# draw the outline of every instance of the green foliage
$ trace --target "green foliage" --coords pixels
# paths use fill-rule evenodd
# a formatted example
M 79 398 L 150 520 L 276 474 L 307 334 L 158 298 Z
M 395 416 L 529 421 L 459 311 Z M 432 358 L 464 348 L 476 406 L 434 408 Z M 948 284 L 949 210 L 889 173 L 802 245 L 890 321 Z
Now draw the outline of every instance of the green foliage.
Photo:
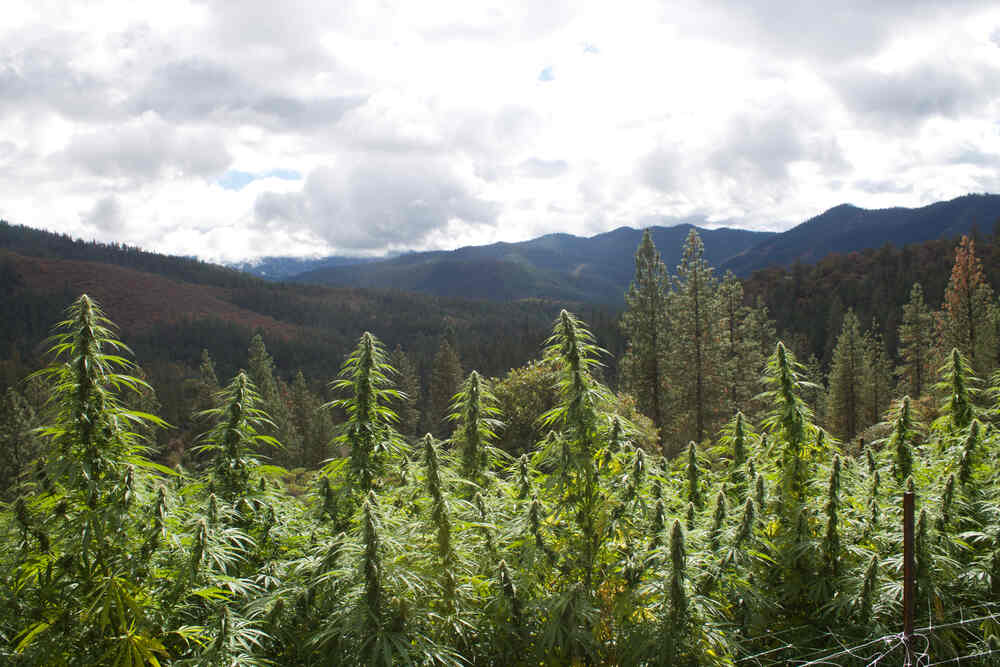
M 366 495 L 376 484 L 388 457 L 399 453 L 404 443 L 394 427 L 398 419 L 390 405 L 399 398 L 399 392 L 391 386 L 390 376 L 395 372 L 388 363 L 384 348 L 372 334 L 366 332 L 361 337 L 356 348 L 344 363 L 339 378 L 331 383 L 331 390 L 339 392 L 350 391 L 350 396 L 329 402 L 322 407 L 337 407 L 346 411 L 347 420 L 334 442 L 349 449 L 350 469 L 353 480 Z M 328 471 L 332 472 L 334 467 L 328 465 Z
M 37 376 L 52 394 L 40 432 L 41 456 L 23 469 L 14 501 L 0 506 L 0 663 L 16 665 L 377 665 L 786 664 L 811 651 L 836 651 L 899 631 L 900 495 L 912 485 L 921 506 L 915 539 L 918 626 L 946 625 L 971 607 L 995 601 L 1000 577 L 996 407 L 981 405 L 971 370 L 957 351 L 944 367 L 938 420 L 924 429 L 916 400 L 897 401 L 877 431 L 887 437 L 861 448 L 839 445 L 815 420 L 804 369 L 780 342 L 766 363 L 761 391 L 714 434 L 688 445 L 687 455 L 671 461 L 622 414 L 624 402 L 600 382 L 602 349 L 578 317 L 561 312 L 539 363 L 512 372 L 495 384 L 472 372 L 452 398 L 453 438 L 440 443 L 428 434 L 411 452 L 396 429 L 397 377 L 378 339 L 366 333 L 344 363 L 327 415 L 344 419 L 322 471 L 288 471 L 263 460 L 260 451 L 280 451 L 268 433 L 269 415 L 248 374 L 241 373 L 211 397 L 198 420 L 208 426 L 189 471 L 151 464 L 137 425 L 157 420 L 130 409 L 123 394 L 143 387 L 93 302 L 82 297 L 54 338 L 55 363 Z M 930 633 L 928 650 L 936 659 L 985 649 L 985 641 L 969 634 Z M 318 401 L 299 375 L 285 400 L 301 437 Z M 513 422 L 521 457 L 511 460 L 489 448 L 509 435 L 499 421 Z M 522 408 L 512 420 L 505 407 Z
M 622 364 L 623 386 L 638 398 L 640 411 L 650 416 L 658 433 L 667 420 L 666 390 L 667 312 L 666 296 L 669 286 L 669 276 L 647 228 L 644 232 L 635 256 L 635 277 L 625 296 L 626 310 L 623 314 L 621 325 L 629 345 Z
M 462 454 L 463 473 L 469 480 L 477 480 L 483 472 L 491 467 L 491 452 L 495 451 L 492 444 L 503 425 L 498 418 L 500 414 L 496 398 L 491 391 L 490 384 L 474 370 L 463 383 L 458 393 L 455 394 L 449 419 L 457 424 L 452 440 L 459 444 Z

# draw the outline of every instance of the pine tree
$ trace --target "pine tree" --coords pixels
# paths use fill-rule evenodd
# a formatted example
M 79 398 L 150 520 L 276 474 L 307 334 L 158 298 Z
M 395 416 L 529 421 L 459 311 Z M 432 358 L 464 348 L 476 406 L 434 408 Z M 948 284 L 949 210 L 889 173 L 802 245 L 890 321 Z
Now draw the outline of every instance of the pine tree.
M 248 351 L 247 375 L 260 396 L 260 406 L 270 417 L 270 422 L 266 429 L 266 434 L 277 439 L 283 445 L 276 453 L 279 459 L 286 464 L 302 456 L 301 436 L 292 418 L 288 398 L 290 393 L 287 384 L 275 377 L 273 359 L 267 350 L 262 336 L 258 332 L 251 340 Z
M 301 438 L 301 450 L 296 460 L 297 464 L 307 468 L 316 468 L 327 456 L 327 448 L 333 432 L 333 426 L 329 411 L 320 410 L 321 400 L 311 390 L 301 370 L 296 373 L 289 390 L 289 405 L 292 419 Z
M 724 359 L 724 375 L 726 387 L 726 405 L 729 410 L 749 410 L 751 401 L 757 393 L 759 380 L 766 358 L 766 350 L 773 345 L 773 327 L 764 308 L 751 308 L 743 303 L 744 293 L 742 284 L 731 272 L 727 272 L 719 286 L 718 293 L 722 316 L 721 324 L 722 352 Z
M 831 365 L 827 402 L 827 423 L 832 431 L 840 438 L 846 440 L 852 439 L 864 426 L 863 395 L 864 391 L 865 347 L 858 320 L 850 309 L 844 316 L 842 329 L 837 341 Z
M 390 362 L 397 372 L 397 385 L 400 392 L 400 399 L 397 411 L 399 418 L 399 430 L 402 435 L 411 438 L 417 436 L 421 414 L 419 408 L 421 393 L 420 382 L 413 363 L 408 355 L 401 346 L 397 345 L 390 358 Z
M 704 247 L 699 235 L 692 228 L 685 243 L 674 286 L 668 300 L 668 316 L 671 339 L 669 384 L 674 397 L 678 436 L 700 442 L 718 426 L 717 421 L 720 414 L 724 372 L 718 327 L 721 319 L 716 280 L 710 267 L 704 258 Z
M 955 261 L 944 299 L 945 320 L 944 324 L 945 346 L 958 348 L 968 359 L 971 366 L 976 373 L 988 373 L 994 368 L 996 354 L 995 329 L 993 325 L 991 304 L 993 300 L 993 291 L 986 281 L 980 260 L 975 256 L 975 242 L 963 236 L 955 254 Z
M 6 391 L 0 399 L 0 500 L 11 499 L 16 493 L 17 482 L 27 470 L 29 464 L 39 452 L 39 445 L 33 430 L 37 424 L 34 410 L 19 392 L 12 387 L 8 387 Z
M 458 391 L 463 379 L 463 371 L 458 355 L 446 337 L 443 336 L 433 362 L 430 381 L 428 390 L 430 421 L 428 430 L 436 435 L 443 435 L 446 429 L 445 422 L 454 396 Z
M 199 402 L 205 403 L 201 409 L 208 409 L 211 405 L 214 397 L 221 388 L 218 379 L 213 359 L 211 357 L 208 350 L 203 348 L 199 368 L 199 392 L 198 390 Z
M 864 334 L 863 343 L 864 347 L 863 354 L 864 359 L 862 400 L 863 406 L 862 414 L 865 424 L 871 425 L 879 422 L 891 399 L 892 371 L 885 346 L 877 321 L 873 320 L 871 328 Z
M 899 348 L 901 363 L 897 373 L 900 378 L 903 390 L 915 399 L 919 399 L 928 388 L 935 369 L 934 352 L 935 348 L 933 315 L 925 303 L 923 289 L 919 283 L 915 283 L 911 289 L 908 303 L 904 305 L 902 320 L 898 330 Z
M 622 316 L 621 326 L 627 342 L 626 355 L 622 362 L 624 388 L 635 396 L 639 411 L 651 418 L 662 442 L 662 432 L 666 419 L 666 396 L 664 389 L 666 378 L 665 358 L 667 330 L 667 295 L 669 276 L 647 228 L 644 233 L 635 255 L 635 276 L 625 296 L 626 309 Z

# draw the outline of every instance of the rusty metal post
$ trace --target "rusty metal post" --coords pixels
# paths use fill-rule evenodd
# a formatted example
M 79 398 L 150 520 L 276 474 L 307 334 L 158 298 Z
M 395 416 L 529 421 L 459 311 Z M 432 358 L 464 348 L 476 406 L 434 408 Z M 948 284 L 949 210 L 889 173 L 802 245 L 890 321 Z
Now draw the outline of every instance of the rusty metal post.
M 905 666 L 913 665 L 912 644 L 912 638 L 914 630 L 915 586 L 914 537 L 914 507 L 915 495 L 913 491 L 905 491 L 903 498 L 903 563 L 904 567 L 903 598 L 903 637 L 906 653 Z

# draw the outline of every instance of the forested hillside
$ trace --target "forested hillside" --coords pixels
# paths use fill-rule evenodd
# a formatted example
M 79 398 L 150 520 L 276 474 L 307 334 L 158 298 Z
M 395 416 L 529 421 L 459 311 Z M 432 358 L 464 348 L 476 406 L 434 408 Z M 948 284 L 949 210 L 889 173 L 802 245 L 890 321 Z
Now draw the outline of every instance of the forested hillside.
M 882 247 L 887 244 L 899 247 L 930 241 L 957 238 L 963 235 L 992 234 L 1000 220 L 1000 194 L 970 194 L 912 209 L 899 207 L 873 210 L 845 204 L 830 209 L 782 233 L 766 239 L 742 254 L 723 263 L 724 268 L 742 276 L 773 266 L 788 266 L 797 262 L 809 264 L 819 261 L 831 253 L 849 253 Z
M 290 278 L 294 281 L 342 286 L 402 289 L 441 296 L 462 297 L 501 301 L 528 298 L 543 298 L 619 305 L 632 273 L 629 257 L 643 234 L 641 230 L 624 227 L 588 238 L 564 234 L 551 234 L 527 241 L 467 247 L 451 251 L 413 253 L 357 266 L 336 266 L 308 271 Z M 724 228 L 698 231 L 704 237 L 708 259 L 718 265 L 774 235 L 773 233 Z M 656 243 L 665 249 L 673 266 L 680 257 L 680 247 L 693 225 L 682 224 L 671 227 L 651 227 L 650 231 Z

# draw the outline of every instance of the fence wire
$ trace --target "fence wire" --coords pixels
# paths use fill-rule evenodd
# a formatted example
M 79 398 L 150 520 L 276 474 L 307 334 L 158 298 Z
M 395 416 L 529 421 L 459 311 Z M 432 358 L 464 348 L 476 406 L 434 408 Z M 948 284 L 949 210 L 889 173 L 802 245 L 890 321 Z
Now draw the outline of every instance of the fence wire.
M 760 651 L 738 657 L 734 662 L 740 666 L 767 667 L 778 665 L 793 665 L 797 667 L 835 666 L 840 667 L 885 667 L 909 664 L 913 667 L 935 667 L 941 665 L 985 666 L 1000 667 L 1000 602 L 979 605 L 959 610 L 957 620 L 917 628 L 907 642 L 902 633 L 886 635 L 848 646 L 837 633 L 830 629 L 792 640 L 781 640 L 778 646 L 764 647 L 760 643 L 781 638 L 798 631 L 809 630 L 806 625 L 744 639 L 743 646 L 760 646 Z

